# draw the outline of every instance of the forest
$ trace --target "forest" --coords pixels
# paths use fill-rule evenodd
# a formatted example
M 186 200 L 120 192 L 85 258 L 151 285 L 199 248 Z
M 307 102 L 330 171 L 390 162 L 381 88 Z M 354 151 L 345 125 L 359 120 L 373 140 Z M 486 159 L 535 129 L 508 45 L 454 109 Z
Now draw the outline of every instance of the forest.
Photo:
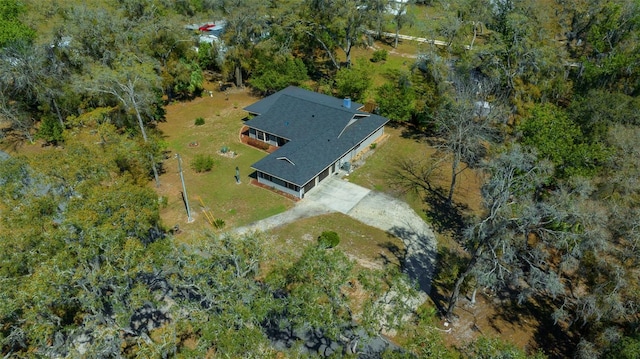
M 0 346 L 3 357 L 167 358 L 299 358 L 304 357 L 397 358 L 640 358 L 640 46 L 640 0 L 102 0 L 96 1 L 0 0 Z M 390 125 L 434 150 L 425 158 L 395 158 L 386 174 L 391 194 L 415 196 L 429 209 L 422 217 L 439 232 L 438 265 L 430 300 L 417 308 L 410 305 L 421 293 L 397 265 L 376 269 L 358 267 L 342 250 L 318 241 L 279 261 L 268 237 L 259 233 L 239 236 L 209 229 L 197 232 L 198 241 L 182 242 L 160 215 L 163 203 L 156 190 L 168 162 L 166 138 L 158 126 L 166 121 L 166 106 L 208 96 L 207 83 L 247 90 L 258 99 L 292 85 L 362 103 L 391 120 Z M 440 323 L 455 323 L 462 302 L 473 305 L 479 296 L 498 299 L 503 316 L 518 322 L 520 313 L 532 313 L 544 325 L 534 343 L 521 348 L 505 338 L 481 335 L 463 345 L 451 344 Z M 481 183 L 474 207 L 459 200 L 460 180 L 471 172 Z M 222 20 L 225 30 L 216 41 L 201 41 L 199 31 L 184 26 Z M 377 65 L 400 55 L 404 65 L 379 73 Z M 433 40 L 412 46 L 400 34 Z

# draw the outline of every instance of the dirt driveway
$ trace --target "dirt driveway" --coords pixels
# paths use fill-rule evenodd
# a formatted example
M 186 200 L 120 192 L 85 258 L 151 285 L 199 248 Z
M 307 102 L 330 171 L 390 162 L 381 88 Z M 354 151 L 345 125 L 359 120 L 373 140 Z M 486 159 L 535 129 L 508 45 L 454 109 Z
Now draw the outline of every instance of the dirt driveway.
M 243 234 L 258 231 L 265 231 L 301 219 L 333 212 L 340 212 L 368 225 L 385 231 L 401 239 L 404 243 L 407 250 L 403 265 L 404 272 L 417 281 L 422 291 L 429 294 L 436 257 L 436 243 L 435 236 L 431 228 L 404 202 L 380 192 L 373 191 L 346 181 L 337 175 L 333 175 L 323 181 L 291 209 L 285 212 L 253 223 L 247 226 L 235 229 L 234 233 Z

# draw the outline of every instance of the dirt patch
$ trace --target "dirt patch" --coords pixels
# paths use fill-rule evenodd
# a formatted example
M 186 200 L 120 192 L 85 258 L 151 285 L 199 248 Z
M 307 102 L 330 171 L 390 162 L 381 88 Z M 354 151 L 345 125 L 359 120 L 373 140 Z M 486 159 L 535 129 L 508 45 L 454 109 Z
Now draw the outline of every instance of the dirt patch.
M 515 314 L 507 317 L 500 301 L 483 295 L 478 295 L 473 305 L 468 298 L 461 299 L 455 311 L 456 318 L 449 324 L 450 331 L 443 336 L 448 346 L 460 348 L 477 339 L 481 336 L 500 339 L 509 342 L 522 349 L 529 352 L 535 352 L 539 346 L 536 342 L 535 334 L 541 324 L 534 316 L 525 314 Z

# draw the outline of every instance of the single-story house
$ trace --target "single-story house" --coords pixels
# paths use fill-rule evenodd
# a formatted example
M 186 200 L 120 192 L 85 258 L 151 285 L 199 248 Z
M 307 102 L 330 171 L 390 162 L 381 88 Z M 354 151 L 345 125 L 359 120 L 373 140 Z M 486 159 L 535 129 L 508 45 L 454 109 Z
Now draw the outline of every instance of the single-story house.
M 251 166 L 256 172 L 258 182 L 292 195 L 301 198 L 322 180 L 341 169 L 349 169 L 351 160 L 384 134 L 384 126 L 389 120 L 377 115 L 361 111 L 362 105 L 347 99 L 341 99 L 291 86 L 259 101 L 245 108 L 254 117 L 246 122 L 249 137 L 280 148 Z

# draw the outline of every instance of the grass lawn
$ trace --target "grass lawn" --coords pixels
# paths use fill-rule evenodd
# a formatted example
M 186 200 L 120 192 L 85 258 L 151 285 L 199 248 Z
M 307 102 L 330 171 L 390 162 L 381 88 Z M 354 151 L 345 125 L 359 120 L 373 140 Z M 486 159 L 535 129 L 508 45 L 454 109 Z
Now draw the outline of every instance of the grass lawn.
M 251 165 L 268 154 L 240 143 L 239 133 L 246 113 L 242 108 L 259 100 L 238 89 L 227 94 L 213 91 L 213 96 L 205 96 L 186 103 L 178 103 L 167 106 L 167 121 L 158 125 L 164 136 L 170 157 L 164 162 L 166 171 L 161 177 L 161 186 L 158 190 L 159 194 L 167 198 L 168 204 L 162 211 L 163 222 L 169 226 L 177 224 L 191 228 L 210 227 L 204 215 L 203 208 L 208 208 L 214 217 L 223 219 L 228 227 L 240 226 L 284 211 L 294 204 L 291 200 L 250 184 Z M 189 201 L 195 222 L 191 224 L 186 223 L 187 218 L 185 208 L 181 198 L 182 189 L 179 174 L 177 160 L 173 157 L 177 152 L 182 156 L 183 170 Z M 194 158 L 198 154 L 211 156 L 215 161 L 212 171 L 197 174 L 190 166 Z M 222 156 L 219 152 L 224 145 L 237 154 L 234 158 Z M 194 124 L 196 117 L 203 117 L 206 124 L 199 126 Z M 237 185 L 235 180 L 236 166 L 240 172 L 241 183 Z
M 439 22 L 447 16 L 452 15 L 444 10 L 439 4 L 433 5 L 415 5 L 415 4 L 408 7 L 408 12 L 413 21 L 402 27 L 400 33 L 411 36 L 431 38 L 439 36 L 438 32 Z
M 406 134 L 407 130 L 404 126 L 386 126 L 385 131 L 388 137 L 376 147 L 374 154 L 368 158 L 364 164 L 349 176 L 349 181 L 379 191 L 384 192 L 403 199 L 420 215 L 429 222 L 425 213 L 429 208 L 424 199 L 424 192 L 406 191 L 394 185 L 393 177 L 394 165 L 400 159 L 412 159 L 417 160 L 429 158 L 435 154 L 435 149 L 427 144 L 425 140 L 412 138 Z M 459 175 L 453 201 L 466 206 L 472 211 L 480 211 L 480 190 L 481 180 L 474 171 L 468 170 Z M 449 163 L 443 161 L 440 173 L 435 176 L 434 182 L 436 186 L 441 186 L 448 189 L 450 179 L 449 172 Z
M 294 260 L 304 247 L 316 244 L 318 236 L 324 231 L 334 231 L 340 236 L 340 242 L 337 248 L 343 251 L 360 266 L 368 268 L 381 268 L 386 264 L 400 265 L 400 261 L 404 254 L 404 246 L 401 240 L 383 231 L 356 221 L 345 215 L 338 213 L 324 215 L 305 219 L 273 229 L 267 233 L 271 236 L 270 242 L 274 244 L 270 248 L 277 260 Z

